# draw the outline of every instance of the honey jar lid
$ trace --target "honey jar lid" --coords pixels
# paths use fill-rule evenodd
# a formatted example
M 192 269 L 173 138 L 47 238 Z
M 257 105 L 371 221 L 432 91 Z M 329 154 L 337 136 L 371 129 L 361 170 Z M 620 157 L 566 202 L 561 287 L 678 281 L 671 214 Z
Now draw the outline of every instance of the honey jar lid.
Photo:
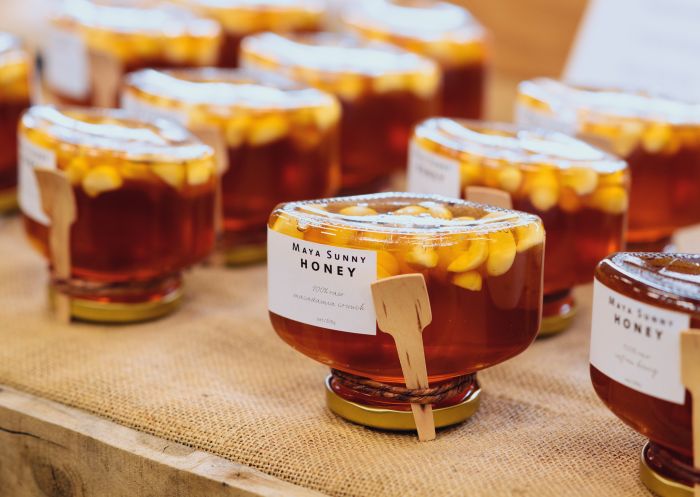
M 325 32 L 312 34 L 284 35 L 273 33 L 263 33 L 249 37 L 242 41 L 242 56 L 265 61 L 272 65 L 289 66 L 309 69 L 328 74 L 359 74 L 370 77 L 382 76 L 388 73 L 398 74 L 429 73 L 438 73 L 438 69 L 434 62 L 426 58 L 384 43 L 369 41 L 347 34 Z
M 428 143 L 428 148 L 440 147 L 448 155 L 457 156 L 462 160 L 482 161 L 486 165 L 497 165 L 501 161 L 525 169 L 545 165 L 559 169 L 580 168 L 584 167 L 600 173 L 611 173 L 628 169 L 626 162 L 583 141 L 559 132 L 502 123 L 486 122 L 446 118 L 431 118 L 420 123 L 415 130 L 415 139 Z
M 204 109 L 211 113 L 227 116 L 241 109 L 252 110 L 290 110 L 319 107 L 333 107 L 337 105 L 335 97 L 319 90 L 301 85 L 278 75 L 254 70 L 204 68 L 200 69 L 167 70 L 163 71 L 147 69 L 131 73 L 126 80 L 126 86 L 140 97 L 158 101 L 160 105 Z M 339 110 L 335 112 L 336 120 L 339 116 Z
M 280 216 L 286 219 L 293 218 L 300 230 L 307 226 L 325 226 L 358 231 L 369 231 L 400 235 L 415 235 L 427 242 L 433 237 L 454 234 L 486 233 L 528 227 L 538 230 L 542 228 L 539 217 L 527 213 L 436 195 L 413 193 L 386 192 L 374 194 L 285 203 L 278 206 L 273 213 L 273 217 Z
M 575 123 L 579 120 L 594 122 L 616 119 L 680 125 L 700 125 L 700 104 L 687 102 L 632 89 L 615 89 L 595 88 L 571 85 L 548 78 L 537 78 L 521 82 L 518 87 L 518 100 L 521 104 L 553 113 L 565 121 Z
M 184 36 L 198 38 L 220 37 L 221 28 L 215 21 L 198 16 L 188 10 L 163 1 L 124 2 L 117 0 L 67 0 L 53 17 L 57 22 L 74 25 L 92 34 L 136 35 L 160 39 L 170 39 Z
M 342 21 L 347 25 L 363 32 L 368 31 L 384 35 L 389 39 L 396 37 L 417 40 L 428 43 L 450 42 L 457 43 L 469 43 L 483 40 L 485 33 L 483 26 L 473 17 L 469 11 L 459 5 L 437 0 L 410 1 L 400 0 L 360 0 L 353 2 L 348 2 L 342 10 Z
M 108 109 L 59 108 L 51 106 L 34 106 L 25 113 L 21 121 L 23 130 L 32 140 L 50 148 L 65 148 L 83 149 L 82 155 L 90 155 L 97 152 L 135 162 L 152 162 L 156 161 L 177 162 L 187 162 L 213 158 L 213 149 L 202 143 L 184 128 L 167 120 L 159 119 L 144 119 L 124 110 Z
M 613 276 L 605 276 L 613 279 L 620 284 L 633 288 L 636 293 L 649 296 L 655 304 L 676 309 L 680 307 L 686 312 L 700 314 L 700 254 L 672 253 L 635 253 L 621 252 L 612 255 L 600 262 L 597 274 L 600 279 L 603 265 Z
M 25 65 L 27 62 L 27 54 L 23 48 L 22 44 L 19 38 L 7 32 L 0 32 L 0 67 L 8 65 L 12 65 L 20 63 Z

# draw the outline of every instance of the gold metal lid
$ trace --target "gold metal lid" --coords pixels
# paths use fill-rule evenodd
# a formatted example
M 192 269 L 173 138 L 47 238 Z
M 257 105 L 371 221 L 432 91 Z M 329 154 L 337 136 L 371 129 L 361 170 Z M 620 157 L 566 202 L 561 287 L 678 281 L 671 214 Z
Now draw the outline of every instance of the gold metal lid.
M 693 497 L 694 493 L 693 488 L 686 485 L 663 476 L 653 470 L 646 462 L 644 455 L 647 447 L 645 446 L 642 451 L 640 463 L 640 479 L 645 486 L 652 492 L 662 497 Z
M 346 400 L 333 391 L 330 385 L 330 374 L 325 380 L 327 406 L 332 412 L 349 421 L 369 427 L 395 431 L 409 431 L 416 430 L 414 419 L 411 411 L 399 411 L 368 406 Z M 470 396 L 460 403 L 449 407 L 434 409 L 433 412 L 436 428 L 446 427 L 460 423 L 470 418 L 478 409 L 480 402 L 480 389 L 476 389 Z
M 578 308 L 575 304 L 572 304 L 567 312 L 553 316 L 542 317 L 542 320 L 538 337 L 545 337 L 557 334 L 564 331 L 570 327 L 576 314 L 577 314 Z
M 131 323 L 150 320 L 162 317 L 176 310 L 181 304 L 184 291 L 181 286 L 158 300 L 140 303 L 112 303 L 83 299 L 71 299 L 71 316 L 80 320 L 104 323 Z M 56 290 L 50 288 L 49 293 L 50 300 L 52 307 Z
M 15 189 L 11 189 L 9 190 L 0 192 L 0 214 L 9 213 L 16 210 L 18 207 L 17 197 L 17 193 Z

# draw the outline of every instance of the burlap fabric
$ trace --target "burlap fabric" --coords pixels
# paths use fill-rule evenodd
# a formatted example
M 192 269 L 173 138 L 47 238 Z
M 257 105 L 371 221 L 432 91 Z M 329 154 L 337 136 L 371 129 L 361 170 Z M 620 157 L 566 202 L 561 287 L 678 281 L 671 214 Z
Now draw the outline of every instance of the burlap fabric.
M 160 321 L 130 326 L 58 325 L 50 321 L 46 308 L 46 271 L 42 260 L 28 248 L 17 220 L 0 220 L 0 383 L 92 412 L 133 428 L 228 458 L 297 484 L 337 496 L 467 495 L 472 496 L 629 496 L 648 495 L 638 480 L 637 466 L 643 439 L 609 413 L 598 401 L 590 385 L 587 368 L 590 286 L 577 291 L 582 308 L 574 328 L 561 336 L 539 341 L 516 359 L 480 374 L 484 392 L 481 409 L 471 420 L 460 426 L 440 431 L 436 442 L 418 443 L 415 436 L 374 431 L 338 419 L 325 408 L 322 382 L 328 370 L 290 349 L 273 333 L 266 315 L 265 270 L 262 266 L 236 270 L 197 268 L 187 276 L 187 301 L 179 313 Z

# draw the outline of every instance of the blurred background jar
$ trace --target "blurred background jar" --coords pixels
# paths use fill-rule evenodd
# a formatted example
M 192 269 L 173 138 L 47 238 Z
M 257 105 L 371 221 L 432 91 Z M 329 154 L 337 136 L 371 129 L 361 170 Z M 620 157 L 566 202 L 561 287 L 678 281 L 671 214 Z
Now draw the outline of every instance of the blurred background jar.
M 487 52 L 485 30 L 467 10 L 457 5 L 443 1 L 427 0 L 416 2 L 401 0 L 361 0 L 344 4 L 341 16 L 344 26 L 366 38 L 391 43 L 434 60 L 439 64 L 443 72 L 443 79 L 439 115 L 451 117 L 480 118 L 482 114 L 486 77 Z
M 30 92 L 30 56 L 23 48 L 19 39 L 7 33 L 0 32 L 0 214 L 16 208 L 17 162 L 17 127 L 22 112 L 29 106 Z
M 57 10 L 51 18 L 43 53 L 43 99 L 45 103 L 52 103 L 107 107 L 116 107 L 119 88 L 125 73 L 147 67 L 168 68 L 214 65 L 218 60 L 222 39 L 220 26 L 214 21 L 200 17 L 187 10 L 168 3 L 147 0 L 128 2 L 116 0 L 66 0 Z

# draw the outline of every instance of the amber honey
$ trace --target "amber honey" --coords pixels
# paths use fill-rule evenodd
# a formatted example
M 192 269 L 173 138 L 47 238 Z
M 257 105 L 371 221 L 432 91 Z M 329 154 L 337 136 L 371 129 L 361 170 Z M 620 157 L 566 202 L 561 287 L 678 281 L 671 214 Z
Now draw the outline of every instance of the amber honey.
M 619 253 L 603 260 L 596 270 L 596 300 L 602 305 L 594 309 L 590 372 L 595 391 L 609 409 L 627 424 L 651 441 L 644 450 L 642 479 L 650 488 L 664 497 L 676 495 L 692 495 L 692 485 L 700 482 L 700 474 L 693 469 L 691 398 L 680 381 L 679 334 L 685 328 L 700 328 L 700 256 L 695 254 L 640 253 Z M 647 356 L 636 359 L 647 371 L 656 370 L 655 377 L 664 377 L 658 384 L 638 369 L 616 369 L 609 361 L 619 362 L 631 349 Z M 606 311 L 608 303 L 613 305 Z
M 277 334 L 298 351 L 334 369 L 385 383 L 403 384 L 404 380 L 393 338 L 377 329 L 371 304 L 364 301 L 372 281 L 402 274 L 420 273 L 425 277 L 432 310 L 432 323 L 424 329 L 423 338 L 428 373 L 431 386 L 469 374 L 503 361 L 523 351 L 536 336 L 540 320 L 542 288 L 541 284 L 544 231 L 538 218 L 531 215 L 430 195 L 388 193 L 284 204 L 274 211 L 270 219 L 268 267 L 270 280 L 270 317 Z M 366 405 L 406 410 L 407 406 L 361 396 L 332 384 L 333 391 L 344 399 Z M 285 279 L 298 264 L 309 280 L 278 293 L 277 277 Z M 448 405 L 462 401 L 478 387 L 470 380 L 459 394 L 443 403 Z M 288 298 L 292 299 L 291 311 L 280 311 Z M 283 252 L 286 245 L 292 247 L 289 253 Z
M 8 34 L 0 32 L 0 213 L 16 208 L 17 162 L 17 127 L 21 114 L 29 105 L 29 72 L 30 64 L 28 55 L 21 47 L 19 40 Z
M 329 33 L 289 36 L 266 33 L 245 38 L 241 48 L 242 66 L 278 72 L 286 76 L 336 95 L 342 103 L 341 140 L 342 190 L 366 193 L 388 183 L 392 173 L 405 167 L 407 144 L 414 125 L 437 110 L 440 79 L 439 67 L 431 60 L 386 44 L 361 40 L 352 36 Z
M 116 107 L 123 74 L 143 68 L 164 68 L 195 67 L 215 65 L 220 54 L 222 39 L 221 27 L 215 21 L 200 17 L 185 9 L 174 6 L 172 2 L 141 0 L 134 2 L 125 2 L 118 0 L 68 0 L 52 18 L 45 53 L 44 100 L 49 103 L 89 106 Z
M 250 262 L 264 258 L 268 215 L 278 203 L 295 199 L 325 196 L 335 194 L 340 185 L 340 169 L 338 153 L 340 106 L 333 96 L 274 75 L 248 70 L 227 70 L 205 69 L 168 71 L 143 70 L 128 77 L 122 100 L 124 105 L 133 111 L 171 117 L 181 122 L 213 144 L 220 143 L 222 158 L 222 231 L 220 245 L 230 263 Z
M 560 129 L 607 148 L 626 160 L 629 165 L 632 178 L 627 238 L 630 249 L 655 251 L 662 250 L 670 244 L 670 237 L 676 229 L 700 222 L 700 105 L 682 102 L 636 92 L 573 87 L 548 79 L 522 82 L 519 88 L 518 113 L 520 122 Z
M 223 28 L 224 34 L 223 42 L 218 64 L 221 67 L 233 68 L 238 67 L 240 45 L 243 38 L 252 34 L 269 31 L 280 33 L 299 33 L 320 31 L 322 27 L 324 18 L 324 5 L 322 0 L 227 0 L 223 1 L 213 0 L 177 0 L 181 3 L 206 16 L 219 22 Z
M 20 130 L 20 202 L 29 239 L 44 255 L 54 257 L 49 252 L 49 231 L 52 224 L 45 211 L 34 171 L 38 169 L 59 170 L 71 182 L 77 215 L 70 229 L 71 276 L 63 281 L 52 277 L 52 291 L 69 295 L 73 300 L 76 317 L 106 321 L 135 321 L 160 315 L 171 309 L 181 294 L 181 271 L 208 256 L 214 244 L 214 215 L 216 175 L 213 151 L 178 126 L 165 121 L 144 121 L 122 111 L 61 109 L 40 106 L 31 108 L 22 119 Z
M 454 4 L 437 0 L 361 0 L 346 4 L 342 17 L 345 26 L 369 39 L 391 43 L 413 52 L 429 57 L 439 63 L 443 73 L 443 82 L 439 114 L 448 117 L 478 118 L 482 115 L 485 85 L 487 52 L 485 30 L 471 15 L 467 10 Z
M 544 277 L 543 333 L 563 330 L 570 322 L 575 304 L 570 292 L 574 286 L 592 281 L 595 268 L 599 260 L 622 248 L 628 200 L 629 180 L 626 162 L 574 138 L 558 133 L 501 124 L 439 118 L 432 118 L 418 125 L 412 141 L 408 180 L 408 190 L 464 197 L 468 188 L 474 186 L 487 187 L 506 192 L 511 198 L 513 208 L 538 215 L 543 221 L 547 234 Z

